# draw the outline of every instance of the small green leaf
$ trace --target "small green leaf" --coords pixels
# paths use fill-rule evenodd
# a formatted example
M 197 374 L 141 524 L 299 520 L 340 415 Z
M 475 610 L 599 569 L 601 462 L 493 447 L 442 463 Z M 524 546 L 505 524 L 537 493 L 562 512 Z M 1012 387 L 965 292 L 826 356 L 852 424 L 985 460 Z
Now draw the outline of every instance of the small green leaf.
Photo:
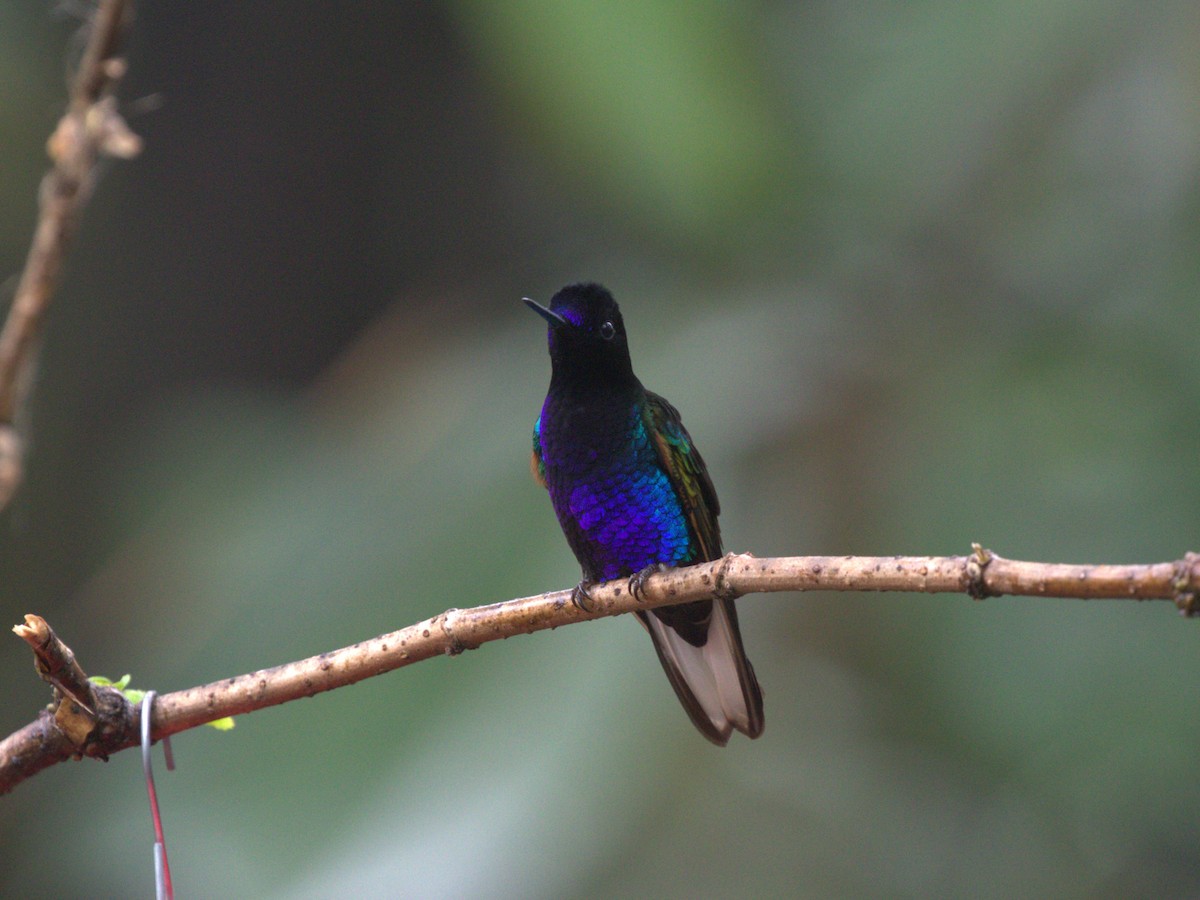
M 92 676 L 88 679 L 96 685 L 112 687 L 123 692 L 131 679 L 130 674 L 125 674 L 120 680 L 114 681 L 103 676 Z

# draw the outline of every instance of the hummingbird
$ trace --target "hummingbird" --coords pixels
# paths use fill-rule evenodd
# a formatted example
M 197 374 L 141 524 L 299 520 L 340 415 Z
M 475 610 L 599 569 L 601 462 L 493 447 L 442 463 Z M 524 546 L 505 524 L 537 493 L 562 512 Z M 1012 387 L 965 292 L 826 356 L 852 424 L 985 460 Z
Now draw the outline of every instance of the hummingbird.
M 634 596 L 642 595 L 645 579 L 656 571 L 720 558 L 719 502 L 706 466 L 673 404 L 646 389 L 633 372 L 624 323 L 616 301 L 608 290 L 596 283 L 576 283 L 560 289 L 547 308 L 525 297 L 524 302 L 547 322 L 552 372 L 550 386 L 534 429 L 531 465 L 536 480 L 547 488 L 557 519 L 582 570 L 582 579 L 571 595 L 576 604 L 586 609 L 590 584 L 625 577 Z M 764 728 L 761 690 L 743 647 L 735 605 L 731 599 L 710 599 L 636 612 L 650 635 L 666 675 L 693 724 L 713 743 L 724 747 L 734 729 L 756 739 Z

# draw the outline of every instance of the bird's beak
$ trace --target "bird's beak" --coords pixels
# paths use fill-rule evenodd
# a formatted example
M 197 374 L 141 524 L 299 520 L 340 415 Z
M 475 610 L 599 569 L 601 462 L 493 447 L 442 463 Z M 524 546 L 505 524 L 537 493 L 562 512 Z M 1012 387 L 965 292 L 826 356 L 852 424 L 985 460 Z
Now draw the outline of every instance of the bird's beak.
M 559 314 L 539 304 L 533 300 L 527 297 L 522 299 L 525 304 L 536 313 L 542 317 L 549 323 L 551 327 L 556 328 L 569 325 L 569 321 Z

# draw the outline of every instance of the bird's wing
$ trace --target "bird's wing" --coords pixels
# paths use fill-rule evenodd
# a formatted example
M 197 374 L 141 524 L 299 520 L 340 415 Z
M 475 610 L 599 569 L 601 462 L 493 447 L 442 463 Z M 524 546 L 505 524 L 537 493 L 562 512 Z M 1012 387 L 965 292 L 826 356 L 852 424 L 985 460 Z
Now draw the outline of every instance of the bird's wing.
M 694 561 L 718 559 L 722 552 L 720 532 L 717 518 L 720 512 L 720 505 L 705 464 L 682 423 L 677 409 L 661 396 L 647 391 L 646 420 L 647 431 L 652 435 L 660 463 L 670 478 L 699 547 L 699 553 Z
M 531 472 L 535 480 L 543 487 L 547 487 L 544 461 L 542 457 L 540 439 L 541 417 L 535 423 L 532 435 L 532 452 L 530 462 Z
M 717 745 L 725 745 L 734 728 L 755 739 L 763 731 L 763 707 L 761 690 L 743 647 L 736 611 L 732 600 L 721 598 L 664 607 L 637 614 L 651 634 L 659 659 L 684 708 L 698 729 Z M 699 549 L 694 561 L 718 559 L 722 552 L 718 521 L 719 501 L 704 462 L 683 425 L 677 410 L 666 399 L 647 391 L 646 426 L 653 438 L 660 462 L 672 482 Z

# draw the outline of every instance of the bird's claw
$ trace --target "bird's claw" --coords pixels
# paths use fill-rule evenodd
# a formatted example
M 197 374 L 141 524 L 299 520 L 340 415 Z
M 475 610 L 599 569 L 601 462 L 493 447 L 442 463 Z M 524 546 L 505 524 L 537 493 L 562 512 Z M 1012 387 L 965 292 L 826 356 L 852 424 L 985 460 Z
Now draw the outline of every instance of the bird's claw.
M 594 606 L 590 593 L 591 584 L 585 579 L 579 582 L 571 591 L 571 601 L 573 605 L 582 611 L 587 612 L 593 612 Z
M 662 563 L 658 563 L 647 566 L 631 576 L 628 581 L 628 588 L 632 596 L 639 602 L 645 602 L 645 583 L 649 576 L 663 572 L 667 567 Z

